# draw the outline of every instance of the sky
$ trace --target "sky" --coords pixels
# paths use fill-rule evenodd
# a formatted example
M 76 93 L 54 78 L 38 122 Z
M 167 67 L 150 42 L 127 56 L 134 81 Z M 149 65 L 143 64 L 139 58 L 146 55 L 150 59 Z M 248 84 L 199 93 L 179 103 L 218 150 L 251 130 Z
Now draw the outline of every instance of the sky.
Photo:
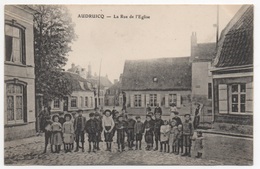
M 217 5 L 131 5 L 123 5 L 119 6 L 107 5 L 72 5 L 67 6 L 71 13 L 72 19 L 75 24 L 75 31 L 78 37 L 76 41 L 73 42 L 72 47 L 73 51 L 69 53 L 67 65 L 63 68 L 67 70 L 73 63 L 87 69 L 88 65 L 91 64 L 92 74 L 99 73 L 100 62 L 101 64 L 101 76 L 107 75 L 112 82 L 119 77 L 123 70 L 125 60 L 132 60 L 158 58 L 190 56 L 190 39 L 192 32 L 196 32 L 198 43 L 216 42 L 216 28 L 212 26 L 217 22 Z M 220 32 L 235 14 L 242 5 L 219 5 L 219 24 Z M 84 14 L 103 14 L 105 19 L 97 18 L 89 18 Z M 145 15 L 150 19 L 138 19 L 137 15 Z M 120 14 L 129 17 L 127 18 L 120 18 Z M 114 15 L 119 16 L 119 18 L 114 18 Z M 134 18 L 129 18 L 131 14 Z M 111 15 L 111 19 L 106 17 Z

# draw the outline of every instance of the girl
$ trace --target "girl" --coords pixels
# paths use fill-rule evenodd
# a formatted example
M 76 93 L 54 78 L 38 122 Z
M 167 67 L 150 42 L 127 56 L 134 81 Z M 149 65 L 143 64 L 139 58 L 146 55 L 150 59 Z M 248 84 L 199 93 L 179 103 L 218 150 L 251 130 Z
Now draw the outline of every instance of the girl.
M 149 151 L 153 149 L 153 145 L 152 147 L 153 143 L 153 122 L 151 116 L 152 115 L 146 115 L 146 121 L 144 122 L 145 136 L 145 141 L 147 144 L 146 150 Z
M 168 149 L 168 153 L 169 151 L 169 146 L 168 142 L 169 140 L 169 136 L 170 126 L 168 125 L 168 121 L 166 120 L 164 120 L 164 124 L 161 126 L 160 131 L 160 142 L 161 146 L 160 150 L 162 153 L 163 149 L 164 146 L 164 152 L 166 152 L 166 146 Z
M 169 133 L 169 144 L 171 151 L 170 149 L 170 153 L 174 153 L 176 151 L 174 151 L 176 147 L 175 148 L 175 144 L 177 139 L 175 136 L 177 135 L 175 135 L 176 131 L 176 128 L 178 131 L 176 124 L 176 120 L 172 120 L 170 124 L 171 127 Z
M 110 151 L 111 153 L 111 147 L 113 139 L 113 133 L 112 131 L 115 125 L 114 122 L 113 118 L 111 116 L 111 112 L 110 110 L 106 110 L 104 113 L 105 115 L 102 120 L 102 128 L 103 126 L 105 140 L 107 147 L 106 151 Z
M 52 138 L 51 142 L 52 143 L 50 144 L 55 146 L 55 153 L 59 153 L 60 152 L 60 148 L 62 144 L 63 140 L 62 142 L 62 127 L 60 123 L 58 122 L 59 120 L 59 115 L 53 115 L 52 120 L 54 121 L 51 126 L 52 135 L 51 140 Z
M 69 114 L 65 114 L 64 119 L 65 117 L 65 121 L 62 128 L 64 143 L 64 147 L 65 153 L 73 151 L 72 150 L 73 145 L 74 141 L 74 129 L 73 124 L 71 120 L 72 116 Z
M 197 138 L 196 136 L 192 138 L 194 139 L 191 139 L 195 142 L 194 145 L 194 152 L 197 153 L 197 156 L 194 157 L 199 158 L 201 158 L 203 149 L 203 142 L 204 138 L 201 131 L 197 131 Z

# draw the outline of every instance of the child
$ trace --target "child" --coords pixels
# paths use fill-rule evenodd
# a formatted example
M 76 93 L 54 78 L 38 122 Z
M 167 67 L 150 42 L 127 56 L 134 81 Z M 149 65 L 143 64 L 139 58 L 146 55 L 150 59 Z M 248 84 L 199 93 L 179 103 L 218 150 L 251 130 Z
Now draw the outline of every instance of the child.
M 134 134 L 134 128 L 136 121 L 133 119 L 132 114 L 130 114 L 128 115 L 127 126 L 127 136 L 128 146 L 129 150 L 133 150 Z
M 92 149 L 94 153 L 95 151 L 95 144 L 97 139 L 98 131 L 97 129 L 98 127 L 97 121 L 94 118 L 94 114 L 92 111 L 89 115 L 90 119 L 86 122 L 86 131 L 88 134 L 89 149 L 88 153 L 89 152 L 90 154 L 91 150 Z M 92 146 L 91 144 L 92 142 Z M 93 150 L 92 148 L 93 147 Z
M 52 140 L 51 144 L 55 146 L 55 153 L 59 153 L 60 151 L 61 146 L 63 142 L 62 139 L 62 127 L 60 123 L 58 122 L 59 120 L 59 115 L 53 115 L 52 119 L 53 119 L 54 122 L 53 122 L 51 126 L 52 136 L 51 135 Z
M 107 147 L 106 151 L 110 151 L 111 153 L 111 149 L 113 138 L 113 133 L 112 131 L 114 127 L 115 126 L 114 121 L 111 116 L 111 112 L 110 110 L 106 110 L 104 114 L 106 115 L 104 117 L 103 115 L 102 124 L 102 128 L 103 126 L 105 140 Z
M 118 117 L 118 121 L 116 127 L 117 132 L 117 136 L 118 152 L 126 151 L 124 149 L 125 133 L 126 129 L 126 125 L 124 121 L 123 120 L 123 116 L 121 115 L 119 116 Z
M 176 155 L 180 154 L 178 153 L 183 153 L 183 138 L 182 125 L 180 125 L 182 124 L 178 125 L 177 130 L 178 128 L 178 133 L 176 142 L 177 146 L 176 144 L 177 150 Z
M 50 116 L 47 116 L 46 119 L 44 131 L 45 133 L 45 145 L 44 152 L 42 153 L 46 153 L 47 147 L 50 142 L 51 144 L 51 135 L 52 137 L 51 127 L 52 123 L 51 118 Z M 53 152 L 52 147 L 51 145 L 51 152 Z
M 139 150 L 141 150 L 141 144 L 143 133 L 144 125 L 141 121 L 141 117 L 140 116 L 136 116 L 136 118 L 137 122 L 135 123 L 134 130 L 136 145 L 136 150 L 138 150 L 138 144 L 139 146 Z
M 191 121 L 190 120 L 190 114 L 185 114 L 184 116 L 185 120 L 183 124 L 183 145 L 185 148 L 185 153 L 181 155 L 183 156 L 187 156 L 191 157 L 191 150 L 190 152 L 191 148 L 191 138 L 193 134 L 193 125 Z
M 99 146 L 99 142 L 101 141 L 102 125 L 102 122 L 100 118 L 100 115 L 97 111 L 95 114 L 95 118 L 97 125 L 97 134 L 96 145 L 95 146 L 98 152 L 100 150 Z
M 159 150 L 158 149 L 158 143 L 160 139 L 160 130 L 161 126 L 165 123 L 164 122 L 161 118 L 161 117 L 160 113 L 156 113 L 155 115 L 154 126 L 154 130 L 155 142 L 155 146 L 156 146 L 154 150 L 155 151 Z
M 83 110 L 78 110 L 78 116 L 75 118 L 74 123 L 75 135 L 76 139 L 75 137 L 76 143 L 76 148 L 74 152 L 78 152 L 79 150 L 79 140 L 81 139 L 82 146 L 81 149 L 82 147 L 82 152 L 84 152 L 84 146 L 85 138 L 84 134 L 85 130 L 86 119 L 83 115 L 82 117 Z
M 64 119 L 65 117 L 65 121 L 62 128 L 63 136 L 64 147 L 65 153 L 70 152 L 71 152 L 73 146 L 72 146 L 74 142 L 74 129 L 73 124 L 71 120 L 72 117 L 71 114 L 65 114 Z
M 151 115 L 146 115 L 146 121 L 144 122 L 145 136 L 145 141 L 147 144 L 146 150 L 148 151 L 152 150 L 153 146 L 152 147 L 153 143 L 153 123 Z
M 177 139 L 175 134 L 176 132 L 177 129 L 178 131 L 176 124 L 176 120 L 172 120 L 170 124 L 169 139 L 169 144 L 171 151 L 170 149 L 170 153 L 174 153 L 176 148 L 175 145 Z
M 164 152 L 166 152 L 167 147 L 168 149 L 168 153 L 169 151 L 168 143 L 169 139 L 169 135 L 170 127 L 168 124 L 168 121 L 166 120 L 164 120 L 164 124 L 161 126 L 160 131 L 160 152 L 162 152 L 164 148 Z
M 196 154 L 197 152 L 197 156 L 194 157 L 199 158 L 201 158 L 203 149 L 203 142 L 204 138 L 201 131 L 197 131 L 197 137 L 194 137 L 193 140 L 195 142 L 194 145 L 194 150 Z

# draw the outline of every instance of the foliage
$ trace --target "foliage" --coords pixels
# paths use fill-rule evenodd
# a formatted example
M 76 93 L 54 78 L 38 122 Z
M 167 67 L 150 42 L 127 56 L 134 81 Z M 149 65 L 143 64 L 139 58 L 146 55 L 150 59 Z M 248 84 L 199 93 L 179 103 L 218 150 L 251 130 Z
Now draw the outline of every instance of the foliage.
M 61 98 L 72 93 L 72 87 L 69 80 L 64 76 L 62 72 L 62 68 L 66 63 L 68 54 L 71 50 L 71 42 L 77 38 L 74 31 L 74 25 L 68 10 L 66 7 L 58 5 L 35 5 L 31 7 L 36 11 L 34 15 L 34 45 L 35 64 L 36 86 L 36 92 L 43 94 L 45 102 L 55 98 Z

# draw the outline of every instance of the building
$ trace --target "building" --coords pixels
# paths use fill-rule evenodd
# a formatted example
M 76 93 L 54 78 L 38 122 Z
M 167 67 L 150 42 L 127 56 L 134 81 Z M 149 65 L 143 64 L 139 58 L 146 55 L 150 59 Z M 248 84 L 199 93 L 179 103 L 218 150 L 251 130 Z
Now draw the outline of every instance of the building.
M 51 113 L 66 112 L 70 112 L 80 110 L 78 109 L 85 110 L 93 110 L 94 108 L 94 91 L 91 83 L 85 79 L 81 77 L 76 73 L 66 72 L 64 72 L 65 76 L 71 81 L 72 85 L 72 89 L 73 91 L 71 95 L 63 98 L 64 99 L 56 99 L 51 102 Z
M 86 78 L 88 73 L 85 68 L 83 68 L 79 65 L 76 66 L 73 62 L 71 65 L 71 68 L 66 71 L 79 74 L 82 78 Z
M 123 105 L 123 96 L 121 88 L 122 88 L 122 84 L 121 80 L 117 81 L 119 80 L 114 80 L 114 84 L 109 88 L 106 90 L 105 99 L 105 106 L 118 106 L 122 107 Z
M 203 106 L 202 110 L 201 111 L 201 117 L 200 122 L 203 123 L 212 123 L 212 81 L 211 64 L 216 52 L 216 43 L 197 43 L 197 36 L 195 32 L 193 32 L 191 38 L 191 54 L 190 61 L 192 64 L 192 111 L 194 114 L 196 107 L 196 103 L 202 104 Z
M 180 113 L 182 114 L 186 113 L 190 113 L 191 109 L 190 107 L 191 95 L 191 65 L 189 61 L 190 57 L 179 57 L 177 58 L 166 58 L 143 60 L 126 60 L 122 77 L 122 91 L 125 92 L 126 102 L 127 111 L 135 113 L 144 113 L 146 109 L 146 105 L 149 104 L 152 108 L 156 106 L 157 102 L 161 106 L 164 114 L 169 113 L 169 109 L 170 103 L 176 103 Z
M 35 134 L 36 121 L 35 114 L 36 116 L 35 107 L 35 79 L 34 66 L 35 68 L 34 59 L 34 49 L 33 18 L 33 10 L 27 6 L 13 5 L 5 5 L 4 20 L 5 18 L 5 50 L 4 73 L 4 106 L 4 130 L 5 140 L 10 140 L 14 139 L 27 137 Z
M 253 5 L 244 5 L 231 20 L 222 32 L 219 40 L 216 57 L 214 60 L 212 72 L 213 80 L 213 100 L 214 122 L 214 127 L 221 130 L 252 134 L 253 132 L 253 60 Z

